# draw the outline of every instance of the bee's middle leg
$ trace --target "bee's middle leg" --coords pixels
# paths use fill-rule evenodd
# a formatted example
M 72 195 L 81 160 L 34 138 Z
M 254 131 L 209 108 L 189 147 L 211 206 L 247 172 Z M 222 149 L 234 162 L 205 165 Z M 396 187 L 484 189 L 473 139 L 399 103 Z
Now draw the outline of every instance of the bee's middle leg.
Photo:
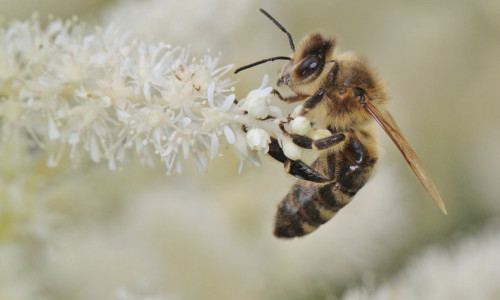
M 268 154 L 275 159 L 280 162 L 284 164 L 285 168 L 289 174 L 300 179 L 312 182 L 321 183 L 327 183 L 332 181 L 334 179 L 326 177 L 309 166 L 301 160 L 291 160 L 287 158 L 278 142 L 276 138 L 271 137 L 271 142 L 269 145 L 269 149 Z
M 323 150 L 332 147 L 345 140 L 346 136 L 342 133 L 338 133 L 321 139 L 315 140 L 306 136 L 291 133 L 287 132 L 284 126 L 285 122 L 280 122 L 279 126 L 283 133 L 292 139 L 293 143 L 302 148 L 306 149 Z
M 309 149 L 319 150 L 323 150 L 334 146 L 345 140 L 346 136 L 342 133 L 332 135 L 321 139 L 315 140 L 311 138 L 305 136 L 293 134 L 289 134 L 289 136 L 296 145 L 302 148 Z

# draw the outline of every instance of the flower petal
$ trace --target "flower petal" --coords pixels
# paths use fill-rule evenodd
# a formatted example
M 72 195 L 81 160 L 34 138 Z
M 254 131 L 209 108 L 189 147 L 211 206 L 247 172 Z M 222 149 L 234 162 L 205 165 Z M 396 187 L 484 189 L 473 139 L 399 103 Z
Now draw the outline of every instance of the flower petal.
M 269 77 L 266 73 L 263 78 L 263 80 L 259 88 L 259 90 L 263 89 L 268 83 L 269 81 Z
M 210 107 L 214 107 L 214 99 L 213 99 L 215 88 L 215 83 L 216 82 L 212 81 L 209 86 L 208 88 L 207 95 L 207 99 L 210 106 Z
M 216 132 L 213 132 L 211 136 L 211 159 L 214 159 L 216 156 L 218 152 L 219 144 L 218 138 Z
M 48 129 L 49 139 L 54 140 L 59 138 L 60 137 L 60 133 L 51 115 L 49 113 L 48 120 Z
M 233 105 L 235 98 L 235 94 L 232 94 L 226 97 L 222 106 L 222 108 L 225 112 L 226 111 Z
M 231 128 L 227 125 L 223 127 L 224 134 L 229 144 L 234 144 L 235 142 L 235 135 Z

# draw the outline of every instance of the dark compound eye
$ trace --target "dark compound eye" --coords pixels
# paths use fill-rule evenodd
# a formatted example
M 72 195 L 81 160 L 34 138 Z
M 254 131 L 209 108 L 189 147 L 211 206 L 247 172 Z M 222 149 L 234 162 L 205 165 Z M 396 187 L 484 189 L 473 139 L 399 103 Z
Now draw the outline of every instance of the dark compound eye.
M 297 72 L 300 77 L 305 78 L 309 76 L 315 72 L 319 65 L 319 60 L 317 56 L 309 56 L 302 62 L 298 68 Z

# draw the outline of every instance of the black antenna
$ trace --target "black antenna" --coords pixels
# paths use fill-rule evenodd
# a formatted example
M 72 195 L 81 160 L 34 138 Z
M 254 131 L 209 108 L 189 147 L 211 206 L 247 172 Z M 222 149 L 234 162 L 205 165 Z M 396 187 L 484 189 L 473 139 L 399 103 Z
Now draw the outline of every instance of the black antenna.
M 234 75 L 235 74 L 243 70 L 253 67 L 257 65 L 262 64 L 269 61 L 280 60 L 291 60 L 291 58 L 286 56 L 276 56 L 278 57 L 274 57 L 261 60 L 250 64 L 239 68 L 234 71 Z
M 234 71 L 234 75 L 235 74 L 246 69 L 262 64 L 269 61 L 280 60 L 291 60 L 291 58 L 286 56 L 277 56 L 270 58 L 264 59 L 239 68 Z M 289 40 L 290 46 L 293 52 L 295 52 L 295 48 L 291 34 L 275 19 L 268 13 L 263 9 L 261 7 L 260 11 L 267 17 L 277 26 L 287 35 Z
M 268 13 L 263 9 L 261 7 L 260 11 L 267 17 L 279 28 L 287 35 L 289 40 L 290 46 L 293 52 L 295 52 L 295 48 L 291 34 L 274 18 Z

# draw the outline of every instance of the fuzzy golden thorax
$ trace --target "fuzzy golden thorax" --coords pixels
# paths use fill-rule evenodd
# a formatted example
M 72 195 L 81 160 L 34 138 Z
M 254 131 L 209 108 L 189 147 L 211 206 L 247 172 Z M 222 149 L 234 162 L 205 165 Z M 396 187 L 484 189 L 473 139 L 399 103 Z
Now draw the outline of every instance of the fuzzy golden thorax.
M 338 53 L 335 48 L 336 43 L 334 38 L 326 38 L 318 33 L 312 33 L 304 38 L 297 49 L 291 56 L 291 60 L 286 62 L 281 71 L 277 84 L 279 86 L 287 86 L 298 95 L 311 96 L 321 88 L 325 89 L 325 96 L 322 102 L 315 109 L 319 119 L 331 127 L 339 129 L 353 129 L 359 126 L 364 126 L 366 122 L 372 119 L 370 115 L 359 103 L 359 94 L 363 94 L 367 100 L 378 106 L 384 105 L 387 99 L 383 84 L 378 78 L 372 68 L 363 57 L 350 52 Z

